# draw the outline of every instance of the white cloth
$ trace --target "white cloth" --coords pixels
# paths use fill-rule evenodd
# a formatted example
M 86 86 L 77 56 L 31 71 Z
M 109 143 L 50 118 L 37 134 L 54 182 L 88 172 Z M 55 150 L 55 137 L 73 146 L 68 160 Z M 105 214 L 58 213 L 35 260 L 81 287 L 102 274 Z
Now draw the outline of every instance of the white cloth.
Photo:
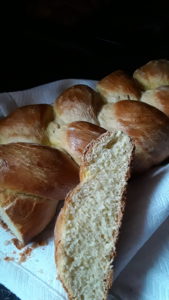
M 166 163 L 161 166 L 153 168 L 151 171 L 130 180 L 125 213 L 119 239 L 117 250 L 117 255 L 115 260 L 114 283 L 111 292 L 110 299 L 133 300 L 169 300 L 169 164 Z M 68 299 L 59 280 L 57 280 L 57 271 L 55 266 L 54 257 L 53 230 L 52 229 L 47 245 L 33 249 L 31 256 L 26 261 L 21 264 L 18 263 L 19 255 L 23 250 L 17 250 L 12 243 L 7 243 L 13 236 L 0 227 L 0 282 L 23 300 L 61 300 Z M 68 79 L 51 83 L 24 91 L 5 93 L 0 94 L 0 117 L 5 116 L 14 110 L 19 106 L 38 103 L 53 103 L 57 96 L 66 88 L 75 84 L 83 83 L 95 88 L 95 81 Z M 3 259 L 7 256 L 15 259 L 12 261 L 7 261 Z

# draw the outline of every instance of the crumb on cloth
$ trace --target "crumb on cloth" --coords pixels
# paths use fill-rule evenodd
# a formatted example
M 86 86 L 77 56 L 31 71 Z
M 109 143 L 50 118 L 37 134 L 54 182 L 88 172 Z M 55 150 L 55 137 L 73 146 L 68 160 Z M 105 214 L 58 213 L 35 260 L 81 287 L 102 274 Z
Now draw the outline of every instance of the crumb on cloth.
M 11 257 L 7 256 L 3 259 L 6 261 L 14 261 L 14 257 Z

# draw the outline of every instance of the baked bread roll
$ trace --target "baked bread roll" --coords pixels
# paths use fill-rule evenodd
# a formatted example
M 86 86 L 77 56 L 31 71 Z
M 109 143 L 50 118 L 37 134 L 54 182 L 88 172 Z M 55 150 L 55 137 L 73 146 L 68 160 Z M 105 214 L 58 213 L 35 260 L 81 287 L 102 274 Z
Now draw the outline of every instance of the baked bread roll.
M 113 103 L 117 102 L 121 100 L 139 100 L 139 99 L 141 95 L 141 91 L 139 87 L 137 82 L 131 77 L 123 71 L 121 70 L 117 70 L 105 77 L 97 83 L 96 88 L 97 90 L 102 96 L 107 103 Z
M 159 164 L 169 156 L 169 118 L 163 113 L 157 109 L 145 103 L 136 101 L 127 101 L 122 101 L 112 104 L 108 104 L 103 107 L 99 115 L 99 120 L 102 127 L 108 130 L 122 130 L 132 138 L 135 144 L 135 154 L 133 170 L 135 172 L 141 172 L 146 170 L 150 168 L 155 165 Z
M 66 194 L 79 182 L 79 174 L 77 166 L 67 155 L 58 150 L 53 148 L 25 143 L 11 143 L 13 144 L 0 145 L 0 217 L 19 241 L 25 244 L 31 240 L 36 235 L 42 231 L 51 220 L 55 213 L 58 202 L 65 198 Z
M 150 61 L 146 64 L 142 66 L 136 70 L 135 71 L 133 75 L 133 77 L 137 80 L 144 90 L 154 89 L 161 86 L 165 85 L 169 85 L 169 61 L 164 59 L 159 59 L 161 60 L 154 60 Z
M 169 86 L 162 86 L 152 90 L 148 90 L 143 93 L 141 99 L 140 99 L 141 101 L 146 103 L 155 107 L 164 113 L 169 117 Z
M 55 241 L 56 261 L 59 278 L 68 294 L 70 299 L 80 300 L 85 299 L 99 300 L 106 299 L 107 294 L 112 282 L 112 263 L 114 259 L 116 248 L 116 243 L 123 213 L 126 188 L 130 172 L 130 167 L 133 150 L 133 145 L 129 137 L 121 132 L 110 133 L 106 132 L 97 139 L 88 145 L 84 154 L 83 162 L 81 166 L 81 181 L 79 185 L 70 192 L 66 198 L 64 206 L 61 211 L 57 220 L 55 230 Z
M 66 151 L 76 162 L 76 163 L 80 165 L 83 152 L 85 148 L 89 143 L 90 142 L 106 131 L 106 130 L 96 125 L 87 122 L 81 121 L 77 121 L 69 124 L 58 127 L 56 123 L 52 122 L 50 124 L 47 130 L 49 139 L 50 142 L 53 147 L 59 148 Z
M 54 119 L 54 114 L 52 106 L 45 104 L 39 104 L 35 105 L 30 105 L 18 108 L 12 113 L 8 116 L 0 120 L 0 144 L 5 144 L 15 142 L 23 142 L 43 144 L 48 144 L 48 138 L 46 134 L 46 128 L 49 122 Z
M 56 100 L 54 104 L 54 110 L 56 115 L 56 119 L 59 124 L 61 125 L 69 123 L 76 121 L 86 121 L 94 124 L 98 124 L 97 115 L 103 103 L 103 101 L 101 98 L 94 90 L 87 86 L 82 84 L 80 85 L 76 85 L 69 88 L 64 91 Z

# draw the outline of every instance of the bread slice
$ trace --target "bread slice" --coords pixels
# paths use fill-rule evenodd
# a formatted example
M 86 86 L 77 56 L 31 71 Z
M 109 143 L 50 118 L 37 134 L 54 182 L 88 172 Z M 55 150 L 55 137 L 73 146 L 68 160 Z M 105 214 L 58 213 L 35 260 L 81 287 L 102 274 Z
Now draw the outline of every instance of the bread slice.
M 79 185 L 70 192 L 66 198 L 64 206 L 61 211 L 57 220 L 55 228 L 55 256 L 59 277 L 69 295 L 69 299 L 88 300 L 99 300 L 106 299 L 108 291 L 112 281 L 112 264 L 115 254 L 116 244 L 124 208 L 124 201 L 127 183 L 130 175 L 130 167 L 133 154 L 133 145 L 130 138 L 124 132 L 119 131 L 113 133 L 107 132 L 103 134 L 96 140 L 91 142 L 86 148 L 80 172 L 81 181 Z

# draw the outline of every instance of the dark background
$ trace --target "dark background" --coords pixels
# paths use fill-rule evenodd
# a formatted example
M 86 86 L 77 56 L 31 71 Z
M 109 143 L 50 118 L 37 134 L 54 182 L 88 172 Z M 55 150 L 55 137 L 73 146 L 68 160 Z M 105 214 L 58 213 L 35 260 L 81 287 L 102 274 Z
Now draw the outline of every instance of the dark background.
M 166 3 L 161 1 L 157 4 L 150 1 L 146 3 L 138 1 L 134 3 L 107 0 L 103 1 L 97 0 L 50 0 L 10 1 L 6 0 L 0 4 L 0 92 L 19 90 L 33 87 L 34 86 L 64 78 L 77 78 L 100 79 L 110 72 L 119 68 L 123 69 L 131 73 L 138 67 L 152 59 L 164 58 L 169 59 L 169 25 L 168 8 Z M 0 291 L 0 300 L 14 300 L 15 298 L 1 286 Z
M 169 21 L 167 4 L 161 2 L 157 4 L 140 2 L 132 3 L 107 0 L 103 1 L 97 0 L 48 0 L 12 1 L 10 2 L 6 0 L 5 4 L 1 4 L 0 13 L 1 26 L 0 27 L 1 42 L 0 51 L 0 92 L 24 89 L 59 79 L 66 78 L 83 78 L 98 79 L 118 68 L 121 68 L 131 72 L 136 68 L 141 65 L 152 59 L 165 58 L 169 58 Z

